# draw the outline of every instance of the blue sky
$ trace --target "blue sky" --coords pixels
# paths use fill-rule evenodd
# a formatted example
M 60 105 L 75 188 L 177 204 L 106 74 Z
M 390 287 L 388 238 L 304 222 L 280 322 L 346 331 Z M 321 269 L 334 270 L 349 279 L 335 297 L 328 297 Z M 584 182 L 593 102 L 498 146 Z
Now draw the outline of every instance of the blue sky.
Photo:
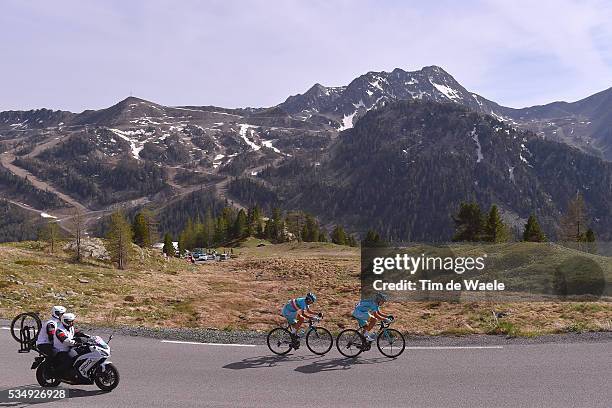
M 573 101 L 612 86 L 612 2 L 596 1 L 412 1 L 269 1 L 157 1 L 51 1 L 5 0 L 0 3 L 0 110 L 45 107 L 75 111 L 107 107 L 131 94 L 166 105 L 271 106 L 283 101 L 290 94 L 302 93 L 316 82 L 329 86 L 344 85 L 364 72 L 394 69 L 415 70 L 427 65 L 440 65 L 468 89 L 506 106 L 521 107 L 561 100 Z

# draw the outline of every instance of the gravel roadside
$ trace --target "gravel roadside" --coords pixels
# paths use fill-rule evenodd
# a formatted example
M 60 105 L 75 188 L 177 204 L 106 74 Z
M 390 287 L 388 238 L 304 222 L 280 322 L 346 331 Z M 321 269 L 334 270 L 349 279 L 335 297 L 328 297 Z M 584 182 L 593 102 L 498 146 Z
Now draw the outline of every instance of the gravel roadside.
M 79 328 L 86 332 L 101 335 L 108 335 L 112 333 L 125 336 L 154 338 L 162 340 L 171 340 L 201 342 L 206 343 L 242 344 L 250 344 L 261 345 L 266 343 L 266 337 L 267 333 L 251 331 L 229 331 L 212 329 L 192 328 L 155 328 L 124 326 L 108 327 L 80 324 Z M 612 332 L 587 332 L 585 333 L 571 333 L 544 335 L 535 337 L 509 337 L 501 335 L 475 335 L 453 336 L 426 336 L 406 335 L 407 346 L 422 346 L 433 347 L 458 346 L 522 345 L 527 344 L 564 343 L 597 342 L 612 342 Z M 10 326 L 10 320 L 0 319 L 0 326 L 5 327 Z

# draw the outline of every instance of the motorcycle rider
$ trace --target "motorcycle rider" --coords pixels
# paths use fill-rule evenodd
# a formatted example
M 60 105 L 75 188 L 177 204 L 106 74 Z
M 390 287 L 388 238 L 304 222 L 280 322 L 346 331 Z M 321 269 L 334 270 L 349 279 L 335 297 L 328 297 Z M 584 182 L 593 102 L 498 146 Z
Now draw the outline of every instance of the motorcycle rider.
M 61 323 L 57 328 L 54 339 L 54 347 L 57 351 L 56 358 L 56 367 L 61 376 L 66 376 L 72 367 L 73 360 L 77 353 L 71 348 L 81 343 L 81 338 L 88 338 L 91 337 L 75 329 L 74 322 L 76 319 L 76 315 L 72 313 L 64 313 L 61 319 Z
M 60 305 L 52 306 L 51 313 L 51 318 L 44 323 L 38 334 L 36 342 L 36 347 L 39 352 L 49 358 L 53 357 L 56 351 L 55 351 L 53 346 L 54 342 L 54 335 L 59 324 L 61 324 L 60 320 L 62 316 L 66 311 L 66 308 Z

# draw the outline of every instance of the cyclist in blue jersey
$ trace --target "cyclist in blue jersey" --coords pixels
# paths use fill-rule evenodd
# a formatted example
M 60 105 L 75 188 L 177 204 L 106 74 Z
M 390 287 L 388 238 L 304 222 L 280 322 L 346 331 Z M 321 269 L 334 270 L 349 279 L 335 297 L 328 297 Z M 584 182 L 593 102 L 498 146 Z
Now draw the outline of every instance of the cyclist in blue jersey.
M 321 319 L 323 314 L 311 312 L 309 308 L 317 299 L 314 293 L 309 292 L 306 296 L 289 300 L 282 309 L 282 314 L 288 321 L 290 331 L 293 335 L 297 335 L 297 331 L 306 319 L 315 318 Z
M 364 335 L 369 342 L 373 341 L 376 337 L 376 331 L 370 332 L 377 322 L 381 320 L 389 321 L 393 321 L 393 316 L 384 314 L 380 311 L 380 307 L 387 301 L 387 297 L 384 293 L 377 292 L 373 298 L 361 300 L 355 307 L 353 311 L 352 316 L 357 319 L 360 327 L 364 328 Z

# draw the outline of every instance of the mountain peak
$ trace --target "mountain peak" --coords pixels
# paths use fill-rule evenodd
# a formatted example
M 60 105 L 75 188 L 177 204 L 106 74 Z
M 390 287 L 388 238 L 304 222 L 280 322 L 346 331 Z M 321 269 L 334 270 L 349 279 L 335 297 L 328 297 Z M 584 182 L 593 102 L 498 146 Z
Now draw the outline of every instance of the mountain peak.
M 445 74 L 450 76 L 450 74 L 441 67 L 436 65 L 432 65 L 430 66 L 426 66 L 421 69 L 421 72 L 432 72 L 441 74 Z
M 345 130 L 368 111 L 398 100 L 426 100 L 445 103 L 454 102 L 484 114 L 493 114 L 497 117 L 503 119 L 504 114 L 496 104 L 468 91 L 440 66 L 430 65 L 415 71 L 406 71 L 398 66 L 390 72 L 384 71 L 370 71 L 354 79 L 346 87 L 331 88 L 316 84 L 303 94 L 290 97 L 280 106 L 288 113 L 297 115 L 301 118 L 308 118 L 314 109 L 319 113 L 335 119 L 339 129 Z
M 156 105 L 155 103 L 136 97 L 130 95 L 117 103 L 117 104 L 114 105 L 127 105 L 135 103 L 143 103 L 147 104 Z

